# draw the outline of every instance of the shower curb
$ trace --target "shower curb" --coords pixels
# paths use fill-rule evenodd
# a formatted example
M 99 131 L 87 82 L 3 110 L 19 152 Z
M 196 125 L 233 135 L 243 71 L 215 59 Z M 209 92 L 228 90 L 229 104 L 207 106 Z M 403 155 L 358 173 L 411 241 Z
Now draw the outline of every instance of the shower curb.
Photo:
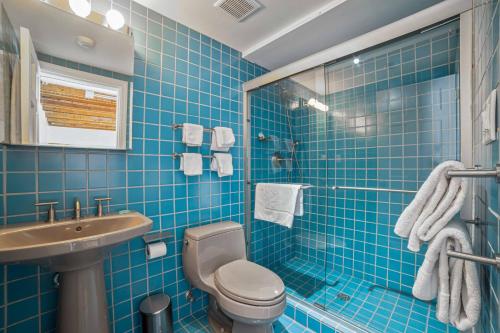
M 370 333 L 370 332 L 362 328 L 356 326 L 346 321 L 323 310 L 304 303 L 291 295 L 287 295 L 287 305 L 284 314 L 293 319 L 300 324 L 318 333 Z

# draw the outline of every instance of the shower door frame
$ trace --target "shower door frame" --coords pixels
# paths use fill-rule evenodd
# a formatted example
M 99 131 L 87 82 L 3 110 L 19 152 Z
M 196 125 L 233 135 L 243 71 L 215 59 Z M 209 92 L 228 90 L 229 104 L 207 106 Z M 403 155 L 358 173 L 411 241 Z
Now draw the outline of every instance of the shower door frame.
M 243 143 L 244 157 L 244 220 L 247 257 L 251 260 L 251 235 L 252 231 L 251 200 L 252 183 L 251 172 L 251 118 L 249 93 L 254 90 L 277 81 L 367 49 L 447 20 L 456 16 L 460 15 L 460 112 L 461 158 L 466 167 L 473 167 L 472 158 L 472 40 L 472 0 L 446 0 L 435 5 L 392 23 L 292 63 L 272 71 L 254 79 L 243 83 Z M 465 205 L 461 214 L 463 219 L 473 219 L 473 209 L 472 200 L 465 200 L 470 205 Z M 470 89 L 462 89 L 468 85 Z M 473 195 L 469 193 L 469 199 Z

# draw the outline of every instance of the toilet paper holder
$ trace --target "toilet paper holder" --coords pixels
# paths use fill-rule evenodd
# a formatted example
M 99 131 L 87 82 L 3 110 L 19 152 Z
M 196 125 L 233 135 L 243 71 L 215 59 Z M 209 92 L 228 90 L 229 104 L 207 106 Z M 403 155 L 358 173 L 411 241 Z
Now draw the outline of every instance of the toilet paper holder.
M 156 232 L 147 234 L 142 237 L 145 243 L 148 244 L 157 242 L 162 240 L 166 240 L 170 238 L 173 238 L 173 234 L 172 233 L 168 231 L 163 231 L 165 232 Z

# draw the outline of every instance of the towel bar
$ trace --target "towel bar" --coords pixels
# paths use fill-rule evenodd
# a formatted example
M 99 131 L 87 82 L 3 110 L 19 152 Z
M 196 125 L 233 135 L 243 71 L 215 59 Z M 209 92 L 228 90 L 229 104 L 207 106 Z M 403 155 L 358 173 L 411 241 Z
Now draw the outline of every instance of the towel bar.
M 183 125 L 181 124 L 172 124 L 172 127 L 174 130 L 179 128 L 183 128 Z M 215 130 L 212 128 L 203 128 L 203 131 L 208 132 L 212 132 Z
M 301 185 L 301 189 L 306 189 L 315 188 L 316 186 L 309 184 L 299 184 Z M 253 184 L 254 188 L 257 184 Z
M 452 170 L 448 171 L 447 176 L 450 177 L 476 177 L 474 178 L 483 177 L 495 177 L 498 184 L 499 182 L 500 184 L 500 162 L 498 165 L 497 163 L 495 169 L 476 169 L 456 170 Z
M 176 159 L 182 157 L 182 154 L 180 153 L 174 153 L 170 155 L 172 156 L 172 158 Z M 202 155 L 202 159 L 203 158 L 211 159 L 215 157 L 212 155 Z
M 471 254 L 448 250 L 447 253 L 448 256 L 456 258 L 461 259 L 477 262 L 481 264 L 491 265 L 496 266 L 497 269 L 500 269 L 500 254 L 495 254 L 495 257 L 493 258 L 484 257 Z
M 334 186 L 333 185 L 332 190 L 362 190 L 369 191 L 384 192 L 405 193 L 413 193 L 411 194 L 418 192 L 415 190 L 409 190 L 395 189 L 381 188 L 361 187 L 341 186 Z

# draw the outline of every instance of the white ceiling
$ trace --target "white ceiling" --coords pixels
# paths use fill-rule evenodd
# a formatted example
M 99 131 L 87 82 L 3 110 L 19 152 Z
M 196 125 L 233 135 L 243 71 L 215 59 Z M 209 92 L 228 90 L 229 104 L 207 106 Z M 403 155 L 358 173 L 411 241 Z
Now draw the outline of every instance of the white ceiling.
M 203 33 L 242 52 L 245 58 L 272 70 L 357 36 L 385 25 L 435 4 L 443 0 L 258 0 L 264 7 L 242 22 L 238 22 L 219 8 L 212 6 L 217 0 L 135 0 L 139 3 L 183 24 Z

